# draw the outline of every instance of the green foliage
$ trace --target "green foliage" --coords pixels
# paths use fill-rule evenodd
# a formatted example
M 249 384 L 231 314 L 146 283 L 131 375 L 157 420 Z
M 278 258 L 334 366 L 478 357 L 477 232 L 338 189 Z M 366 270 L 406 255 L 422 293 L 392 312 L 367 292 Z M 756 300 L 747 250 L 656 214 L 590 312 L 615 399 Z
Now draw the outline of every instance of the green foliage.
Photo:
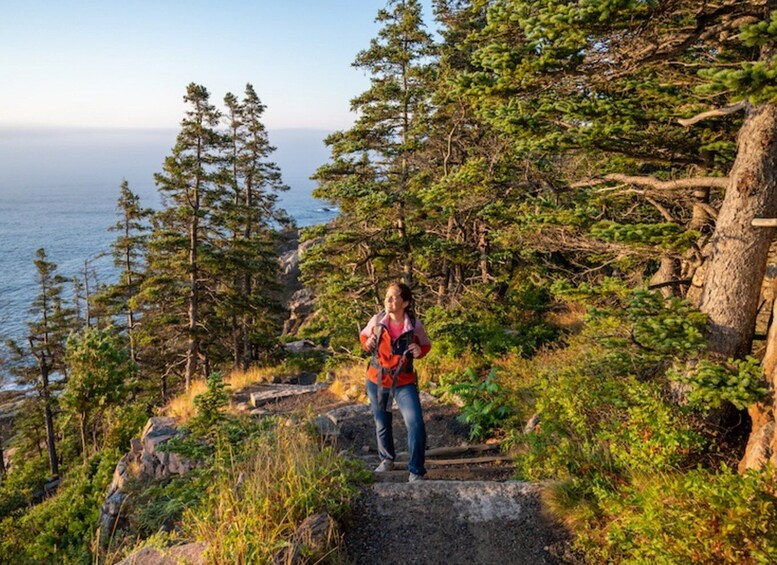
M 185 509 L 197 506 L 204 496 L 213 478 L 213 473 L 211 467 L 203 466 L 194 469 L 183 476 L 171 478 L 167 481 L 150 485 L 130 485 L 129 491 L 130 495 L 125 503 L 124 514 L 127 520 L 125 531 L 117 533 L 117 539 L 128 534 L 145 538 L 162 530 L 170 530 L 180 523 Z
M 425 326 L 434 344 L 432 357 L 458 358 L 465 352 L 473 353 L 477 358 L 487 362 L 501 355 L 513 353 L 523 356 L 529 356 L 544 344 L 550 342 L 558 333 L 540 317 L 549 304 L 549 297 L 543 288 L 529 284 L 524 284 L 510 291 L 508 296 L 500 300 L 483 288 L 474 287 L 462 297 L 458 307 L 433 306 L 424 313 Z
M 10 469 L 0 484 L 0 517 L 12 518 L 21 514 L 27 506 L 32 503 L 34 493 L 43 490 L 44 485 L 49 479 L 46 459 L 39 457 L 33 457 L 24 461 L 14 460 Z
M 297 353 L 287 353 L 285 357 L 276 369 L 281 374 L 296 375 L 302 372 L 314 373 L 317 374 L 321 372 L 326 364 L 329 355 L 326 351 L 312 350 L 312 351 Z
M 603 277 L 595 283 L 583 283 L 576 285 L 568 279 L 560 278 L 553 282 L 550 289 L 552 295 L 561 301 L 569 301 L 589 307 L 593 306 L 602 308 L 624 302 L 633 292 L 625 281 L 612 277 Z
M 189 422 L 189 428 L 196 434 L 210 435 L 217 429 L 219 425 L 227 420 L 227 416 L 225 410 L 229 403 L 228 385 L 223 382 L 223 375 L 219 372 L 214 372 L 207 378 L 207 391 L 199 395 L 194 398 L 194 404 L 197 410 L 196 416 Z
M 83 452 L 86 457 L 87 447 L 85 441 L 88 421 L 106 413 L 110 407 L 126 400 L 127 386 L 137 373 L 137 365 L 130 360 L 129 354 L 122 345 L 118 336 L 110 330 L 86 329 L 80 334 L 72 334 L 67 342 L 65 359 L 70 368 L 70 375 L 61 402 L 65 409 L 78 417 L 82 428 Z M 94 435 L 98 435 L 96 427 L 92 426 Z
M 577 544 L 591 562 L 771 562 L 777 536 L 769 521 L 777 508 L 769 479 L 750 476 L 742 478 L 728 471 L 689 470 L 701 460 L 726 459 L 731 454 L 716 452 L 715 437 L 706 433 L 701 409 L 713 408 L 727 401 L 741 409 L 764 393 L 758 360 L 752 358 L 720 364 L 705 358 L 704 330 L 707 318 L 681 300 L 641 290 L 623 294 L 617 284 L 611 294 L 600 292 L 602 288 L 577 289 L 577 297 L 593 296 L 600 308 L 592 309 L 582 333 L 569 338 L 568 349 L 556 352 L 563 362 L 535 366 L 538 376 L 533 393 L 540 423 L 529 435 L 514 435 L 514 441 L 525 446 L 525 454 L 517 460 L 519 477 L 533 480 L 556 479 L 550 498 L 556 510 L 575 526 Z M 681 406 L 672 401 L 669 389 L 673 380 L 688 385 L 688 404 Z M 769 519 L 744 524 L 754 504 Z M 576 290 L 560 284 L 561 292 L 574 294 Z M 669 371 L 671 365 L 684 368 Z
M 633 340 L 642 348 L 666 356 L 684 356 L 696 354 L 705 349 L 705 339 L 703 334 L 707 321 L 706 315 L 693 308 L 689 302 L 675 297 L 665 298 L 656 292 L 636 290 L 626 308 L 626 320 L 631 323 Z
M 760 47 L 774 41 L 777 37 L 777 11 L 773 11 L 769 14 L 768 18 L 756 23 L 742 26 L 739 38 L 745 45 L 752 47 Z
M 751 63 L 743 63 L 739 69 L 729 69 L 711 70 L 701 74 L 710 81 L 704 89 L 700 89 L 701 92 L 723 92 L 734 91 L 745 97 L 753 104 L 774 101 L 777 96 L 777 65 L 772 61 L 759 61 Z
M 521 462 L 522 475 L 534 479 L 550 477 L 569 480 L 577 497 L 593 501 L 640 473 L 669 471 L 688 464 L 705 447 L 705 439 L 695 431 L 696 426 L 692 411 L 667 401 L 668 380 L 663 376 L 671 359 L 688 359 L 703 350 L 703 333 L 706 317 L 691 308 L 687 302 L 673 298 L 665 299 L 660 294 L 639 290 L 629 295 L 616 292 L 608 308 L 594 309 L 582 334 L 572 339 L 570 346 L 580 353 L 564 366 L 553 369 L 538 368 L 539 377 L 536 386 L 536 409 L 542 416 L 538 430 L 519 440 L 527 444 L 528 452 Z
M 509 399 L 497 379 L 497 369 L 493 368 L 485 378 L 481 378 L 476 372 L 470 369 L 466 370 L 463 377 L 440 387 L 439 392 L 444 395 L 450 394 L 458 396 L 463 403 L 460 419 L 470 426 L 470 439 L 475 440 L 484 438 L 504 424 L 513 413 L 509 405 Z
M 686 411 L 665 401 L 653 383 L 642 381 L 634 376 L 616 372 L 619 367 L 612 367 L 604 351 L 594 356 L 584 355 L 575 365 L 560 373 L 542 376 L 538 384 L 536 408 L 542 418 L 539 428 L 524 438 L 529 451 L 521 461 L 521 475 L 533 479 L 550 478 L 570 480 L 589 496 L 611 491 L 635 473 L 666 471 L 681 466 L 704 445 Z
M 0 563 L 92 563 L 92 545 L 95 539 L 99 511 L 119 456 L 118 451 L 101 451 L 83 466 L 72 470 L 54 496 L 35 506 L 23 515 L 6 517 L 0 524 Z
M 692 230 L 688 231 L 683 230 L 679 225 L 671 223 L 637 224 L 621 224 L 608 220 L 598 222 L 591 226 L 590 232 L 593 237 L 599 238 L 607 241 L 618 242 L 654 247 L 663 250 L 681 253 L 693 246 L 700 236 L 698 232 Z
M 117 449 L 122 452 L 128 451 L 130 446 L 130 440 L 135 437 L 139 437 L 144 425 L 152 414 L 151 407 L 144 402 L 139 400 L 134 402 L 127 402 L 113 407 L 105 414 L 104 419 L 106 429 L 104 449 Z
M 730 402 L 739 410 L 743 410 L 764 398 L 768 391 L 767 384 L 763 376 L 762 368 L 759 360 L 748 355 L 745 359 L 730 359 L 725 363 L 717 363 L 707 360 L 703 360 L 681 372 L 673 371 L 669 374 L 670 378 L 689 385 L 690 389 L 687 399 L 691 405 L 705 409 L 718 408 L 725 402 Z
M 773 563 L 777 558 L 777 498 L 774 493 L 775 472 L 771 467 L 763 472 L 749 472 L 743 476 L 725 467 L 718 471 L 698 469 L 683 475 L 675 473 L 646 475 L 604 501 L 602 507 L 608 522 L 603 529 L 584 532 L 578 542 L 592 562 L 677 563 Z

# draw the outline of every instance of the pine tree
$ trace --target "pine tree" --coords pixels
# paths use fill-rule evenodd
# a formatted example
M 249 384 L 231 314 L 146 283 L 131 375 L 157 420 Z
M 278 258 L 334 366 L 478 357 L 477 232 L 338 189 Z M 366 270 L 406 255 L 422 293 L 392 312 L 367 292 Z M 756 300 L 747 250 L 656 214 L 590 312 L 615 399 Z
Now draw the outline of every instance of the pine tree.
M 251 84 L 247 84 L 242 103 L 230 92 L 225 97 L 230 145 L 227 155 L 228 190 L 215 213 L 215 221 L 224 231 L 220 243 L 222 259 L 218 275 L 224 280 L 226 289 L 222 294 L 223 311 L 228 318 L 233 364 L 246 369 L 252 359 L 256 358 L 255 346 L 260 334 L 274 334 L 280 305 L 273 298 L 277 293 L 278 267 L 274 224 L 288 225 L 292 222 L 277 206 L 277 192 L 289 189 L 283 184 L 279 167 L 268 159 L 275 149 L 271 146 L 262 118 L 265 109 Z
M 400 275 L 407 283 L 413 280 L 413 241 L 419 230 L 409 223 L 417 205 L 410 200 L 409 188 L 418 170 L 417 156 L 424 139 L 429 93 L 426 81 L 426 74 L 432 43 L 430 35 L 424 30 L 419 2 L 413 0 L 392 0 L 375 18 L 382 26 L 369 48 L 357 54 L 354 66 L 371 73 L 371 87 L 351 101 L 351 107 L 360 114 L 351 129 L 333 134 L 326 141 L 332 152 L 331 162 L 319 168 L 315 175 L 319 185 L 313 194 L 338 206 L 340 214 L 321 244 L 312 250 L 306 259 L 307 277 L 324 297 L 320 302 L 329 316 L 349 318 L 335 312 L 339 305 L 368 293 L 376 299 L 381 284 Z
M 152 276 L 144 292 L 147 297 L 160 293 L 172 294 L 174 302 L 185 304 L 185 323 L 178 333 L 185 338 L 184 365 L 184 380 L 187 391 L 198 369 L 205 375 L 210 371 L 203 322 L 205 309 L 213 306 L 206 301 L 205 286 L 207 275 L 205 266 L 211 260 L 213 252 L 208 214 L 218 202 L 221 153 L 225 142 L 224 137 L 217 129 L 221 114 L 209 101 L 209 94 L 205 87 L 191 83 L 183 100 L 191 106 L 182 122 L 172 154 L 165 159 L 162 172 L 154 176 L 164 199 L 164 209 L 156 214 L 149 259 Z
M 53 391 L 57 383 L 51 381 L 55 376 L 60 375 L 59 384 L 66 376 L 66 367 L 64 361 L 65 346 L 68 335 L 74 328 L 74 311 L 66 306 L 63 300 L 63 290 L 67 279 L 56 273 L 57 266 L 48 260 L 44 249 L 40 248 L 36 253 L 35 263 L 39 293 L 33 302 L 30 313 L 33 318 L 28 324 L 27 344 L 23 345 L 13 341 L 6 342 L 13 356 L 11 369 L 19 384 L 26 387 L 32 385 L 38 394 L 43 415 L 50 472 L 53 477 L 59 477 L 59 462 L 57 454 L 55 427 L 54 419 L 57 401 Z
M 513 262 L 500 259 L 509 253 L 499 241 L 499 231 L 513 220 L 505 213 L 509 204 L 519 200 L 526 190 L 525 174 L 527 163 L 512 151 L 510 142 L 478 115 L 477 110 L 462 84 L 462 76 L 473 71 L 472 54 L 475 46 L 466 39 L 486 25 L 484 6 L 464 1 L 437 1 L 435 5 L 442 41 L 437 47 L 438 57 L 433 69 L 432 115 L 429 121 L 428 136 L 423 153 L 422 174 L 412 188 L 423 209 L 424 243 L 418 250 L 420 271 L 431 278 L 423 281 L 436 296 L 438 305 L 453 301 L 476 282 L 482 285 L 503 284 L 512 274 Z
M 106 304 L 112 314 L 123 316 L 126 320 L 126 329 L 129 345 L 130 357 L 134 363 L 138 361 L 137 342 L 137 330 L 138 314 L 135 303 L 143 279 L 144 263 L 150 228 L 148 221 L 153 210 L 141 207 L 139 196 L 131 191 L 127 180 L 122 180 L 120 187 L 120 193 L 117 203 L 118 222 L 108 230 L 119 234 L 111 246 L 114 264 L 120 271 L 117 283 L 106 288 L 97 298 L 97 302 Z
M 565 252 L 557 243 L 567 241 L 566 260 L 596 268 L 608 246 L 610 256 L 631 255 L 634 272 L 650 268 L 656 254 L 664 257 L 656 284 L 669 284 L 679 292 L 698 265 L 698 254 L 686 244 L 696 231 L 696 247 L 702 248 L 709 236 L 713 211 L 709 200 L 719 195 L 723 182 L 710 176 L 724 174 L 731 162 L 738 123 L 715 123 L 689 131 L 679 121 L 701 107 L 697 90 L 704 83 L 697 70 L 709 64 L 713 53 L 721 64 L 733 64 L 744 56 L 742 49 L 733 44 L 717 45 L 717 35 L 695 38 L 690 22 L 725 26 L 726 13 L 689 4 L 677 5 L 666 2 L 629 4 L 548 2 L 543 4 L 513 0 L 503 0 L 489 7 L 488 25 L 471 39 L 481 45 L 473 61 L 481 70 L 470 73 L 466 80 L 481 112 L 490 122 L 515 139 L 514 147 L 543 166 L 548 195 L 553 198 L 550 215 L 559 203 L 591 210 L 575 218 L 566 213 L 526 224 L 524 235 L 540 234 L 544 249 Z M 678 238 L 664 238 L 658 246 L 647 237 L 639 241 L 640 224 L 675 224 Z M 591 231 L 599 219 L 620 224 L 619 232 L 629 231 L 636 246 L 624 246 L 606 230 Z M 708 101 L 715 103 L 724 98 L 711 96 Z M 683 48 L 656 47 L 682 44 Z

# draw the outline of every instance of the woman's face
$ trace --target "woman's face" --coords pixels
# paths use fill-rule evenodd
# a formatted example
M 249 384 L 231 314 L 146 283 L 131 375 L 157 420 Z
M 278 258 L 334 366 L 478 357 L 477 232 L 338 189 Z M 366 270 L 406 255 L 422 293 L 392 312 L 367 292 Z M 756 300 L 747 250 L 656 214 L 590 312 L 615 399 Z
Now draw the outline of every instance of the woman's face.
M 402 298 L 400 288 L 391 285 L 387 290 L 384 302 L 385 310 L 388 314 L 393 314 L 397 317 L 404 315 L 405 310 L 410 303 Z

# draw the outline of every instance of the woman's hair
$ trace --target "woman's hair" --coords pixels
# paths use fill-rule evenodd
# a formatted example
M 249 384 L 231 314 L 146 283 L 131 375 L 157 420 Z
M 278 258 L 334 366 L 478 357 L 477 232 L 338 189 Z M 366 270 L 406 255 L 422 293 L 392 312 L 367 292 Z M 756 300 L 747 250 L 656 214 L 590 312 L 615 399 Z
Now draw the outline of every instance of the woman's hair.
M 401 298 L 408 303 L 408 305 L 405 311 L 410 318 L 411 322 L 415 322 L 416 317 L 414 309 L 414 300 L 411 288 L 407 284 L 399 282 L 391 283 L 387 288 L 395 287 L 399 289 Z

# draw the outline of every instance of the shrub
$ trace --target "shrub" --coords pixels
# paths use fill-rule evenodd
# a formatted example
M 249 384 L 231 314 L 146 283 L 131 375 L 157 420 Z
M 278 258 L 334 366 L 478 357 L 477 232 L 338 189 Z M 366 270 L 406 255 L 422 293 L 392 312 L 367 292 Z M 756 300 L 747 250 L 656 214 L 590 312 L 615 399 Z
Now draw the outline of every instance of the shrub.
M 742 360 L 730 359 L 725 363 L 717 363 L 707 360 L 702 360 L 682 373 L 675 371 L 670 372 L 669 377 L 690 386 L 690 390 L 687 400 L 691 405 L 704 409 L 712 409 L 720 407 L 724 402 L 729 402 L 740 410 L 744 410 L 748 406 L 762 399 L 768 390 L 760 362 L 751 355 Z
M 207 391 L 196 396 L 193 401 L 197 411 L 196 415 L 189 423 L 189 428 L 195 433 L 207 435 L 214 431 L 217 426 L 227 418 L 225 410 L 229 403 L 229 395 L 227 391 L 227 387 L 220 372 L 214 372 L 207 378 Z
M 61 562 L 92 564 L 91 546 L 96 538 L 96 527 L 100 508 L 119 456 L 118 450 L 104 450 L 90 459 L 86 464 L 71 471 L 70 475 L 64 479 L 56 495 L 33 507 L 22 516 L 5 518 L 0 524 L 0 562 L 19 563 Z
M 497 369 L 493 368 L 485 378 L 480 378 L 476 372 L 470 369 L 465 371 L 463 380 L 441 386 L 439 392 L 444 395 L 449 394 L 458 396 L 463 403 L 459 419 L 470 426 L 470 439 L 482 439 L 505 422 L 513 413 L 503 387 L 496 381 Z
M 35 457 L 23 462 L 19 461 L 15 458 L 13 464 L 8 473 L 0 483 L 0 517 L 7 518 L 13 517 L 23 512 L 26 507 L 32 503 L 34 493 L 42 490 L 49 477 L 48 460 L 44 457 Z
M 602 507 L 606 517 L 606 526 L 601 530 L 584 533 L 579 542 L 593 562 L 609 561 L 647 563 L 774 563 L 777 559 L 777 503 L 774 490 L 775 471 L 749 472 L 743 476 L 725 467 L 718 471 L 694 470 L 684 475 L 675 473 L 646 476 L 623 489 L 615 495 L 603 500 Z

